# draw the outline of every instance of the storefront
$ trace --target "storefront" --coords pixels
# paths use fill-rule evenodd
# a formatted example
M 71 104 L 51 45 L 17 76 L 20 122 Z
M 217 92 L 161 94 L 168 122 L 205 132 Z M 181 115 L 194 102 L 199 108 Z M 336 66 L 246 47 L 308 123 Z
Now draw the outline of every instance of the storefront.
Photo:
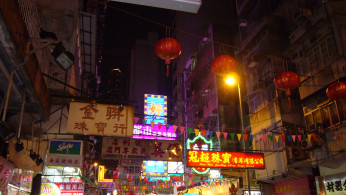
M 83 141 L 67 140 L 51 140 L 49 143 L 49 147 L 44 172 L 42 176 L 41 195 L 53 195 L 57 194 L 66 195 L 84 195 L 84 183 L 81 177 L 82 155 Z
M 7 194 L 10 195 L 28 195 L 31 193 L 32 183 L 33 176 L 34 172 L 29 170 L 24 170 L 17 168 L 15 169 L 14 169 L 12 178 L 11 179 L 7 188 Z
M 287 181 L 274 184 L 274 195 L 289 195 L 293 194 L 298 195 L 312 195 L 316 194 L 316 189 L 314 184 L 315 180 L 313 176 L 308 176 L 295 180 Z

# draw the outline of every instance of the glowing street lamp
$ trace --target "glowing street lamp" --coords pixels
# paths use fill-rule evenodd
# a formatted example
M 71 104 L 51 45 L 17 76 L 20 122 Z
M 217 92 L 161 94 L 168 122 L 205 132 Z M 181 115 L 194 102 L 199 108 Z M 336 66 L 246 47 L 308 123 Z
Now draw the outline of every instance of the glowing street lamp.
M 240 87 L 239 80 L 240 80 L 238 75 L 235 73 L 231 73 L 225 78 L 225 82 L 227 85 L 234 86 L 236 83 L 237 85 L 239 97 L 240 117 L 241 119 L 241 128 L 244 128 L 243 110 L 242 107 L 242 99 Z M 250 184 L 249 171 L 250 170 L 246 169 L 246 173 L 248 186 L 248 191 L 249 195 L 251 195 Z M 241 129 L 241 133 L 243 137 L 243 147 L 244 153 L 246 150 L 245 141 L 244 137 L 244 133 L 243 129 Z

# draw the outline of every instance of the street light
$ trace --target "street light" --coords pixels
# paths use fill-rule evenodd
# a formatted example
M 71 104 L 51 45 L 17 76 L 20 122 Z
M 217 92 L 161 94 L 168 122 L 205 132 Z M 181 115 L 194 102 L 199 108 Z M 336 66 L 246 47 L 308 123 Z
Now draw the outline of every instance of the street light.
M 244 130 L 243 132 L 244 124 L 243 113 L 242 104 L 242 100 L 240 87 L 239 76 L 235 73 L 231 73 L 225 78 L 225 82 L 227 85 L 234 86 L 236 83 L 237 85 L 239 97 L 239 107 L 240 111 L 241 125 L 241 133 L 243 137 L 243 150 L 245 153 L 246 149 L 244 135 Z M 247 169 L 246 168 L 246 172 L 248 187 L 248 191 L 249 195 L 251 195 L 250 182 L 249 174 L 249 170 Z

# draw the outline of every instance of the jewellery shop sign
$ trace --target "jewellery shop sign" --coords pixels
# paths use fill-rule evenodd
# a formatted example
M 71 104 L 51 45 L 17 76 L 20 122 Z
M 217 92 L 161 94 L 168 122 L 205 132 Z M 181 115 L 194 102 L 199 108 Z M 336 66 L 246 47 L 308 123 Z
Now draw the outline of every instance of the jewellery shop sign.
M 46 165 L 49 166 L 55 166 L 74 167 L 81 167 L 82 163 L 82 155 L 83 143 L 82 141 L 70 140 L 50 140 L 49 145 L 49 151 L 48 153 Z
M 171 161 L 183 161 L 183 153 L 182 144 L 180 141 L 166 140 L 144 140 L 127 138 L 109 137 L 104 137 L 102 143 L 102 158 L 107 159 L 121 159 L 144 160 L 148 160 Z
M 133 133 L 133 125 L 134 111 L 133 107 L 112 105 L 100 104 L 95 104 L 75 102 L 71 102 L 70 104 L 68 121 L 67 126 L 67 133 L 78 134 L 85 134 L 94 135 L 109 136 L 132 137 Z

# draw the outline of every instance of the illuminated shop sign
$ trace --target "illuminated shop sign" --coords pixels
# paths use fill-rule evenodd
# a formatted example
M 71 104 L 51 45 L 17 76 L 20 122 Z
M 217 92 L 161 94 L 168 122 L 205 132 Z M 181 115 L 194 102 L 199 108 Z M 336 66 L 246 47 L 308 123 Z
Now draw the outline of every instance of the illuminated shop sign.
M 56 194 L 63 195 L 84 195 L 84 183 L 65 183 L 59 182 L 61 183 L 42 183 L 41 188 L 41 195 L 58 195 Z
M 166 124 L 167 122 L 167 96 L 160 95 L 146 94 L 144 96 L 144 112 L 146 123 L 146 124 L 150 124 L 152 120 L 153 121 L 156 122 L 153 124 L 159 124 L 157 123 Z
M 188 158 L 187 166 L 191 167 L 195 167 L 226 168 L 242 168 L 261 169 L 265 169 L 264 157 L 264 153 L 254 153 L 232 152 L 209 151 L 203 151 L 189 150 L 187 154 L 187 160 Z
M 184 172 L 184 166 L 183 162 L 168 162 L 168 173 L 171 174 L 183 174 Z
M 143 170 L 143 176 L 168 176 L 167 170 L 168 168 L 167 161 L 143 161 L 142 172 Z
M 177 135 L 175 131 L 174 133 L 174 129 L 173 126 L 169 127 L 167 131 L 166 126 L 163 125 L 159 130 L 158 125 L 154 125 L 152 128 L 151 125 L 147 125 L 135 124 L 134 127 L 133 134 L 133 138 L 140 139 L 151 139 L 170 140 L 175 140 L 177 139 Z
M 187 139 L 187 149 L 190 150 L 199 150 L 208 151 L 212 148 L 213 144 L 212 140 L 208 140 L 204 137 L 202 135 L 198 135 L 193 139 Z M 195 173 L 200 174 L 204 174 L 210 171 L 210 169 L 205 167 L 193 167 L 192 169 Z
M 104 174 L 105 176 L 106 171 L 105 167 L 103 165 L 99 165 L 98 168 L 98 182 L 113 182 L 113 179 L 104 179 Z
M 323 179 L 323 182 L 326 194 L 326 195 L 341 194 L 346 194 L 346 176 L 345 172 L 343 173 L 329 176 L 325 176 Z

